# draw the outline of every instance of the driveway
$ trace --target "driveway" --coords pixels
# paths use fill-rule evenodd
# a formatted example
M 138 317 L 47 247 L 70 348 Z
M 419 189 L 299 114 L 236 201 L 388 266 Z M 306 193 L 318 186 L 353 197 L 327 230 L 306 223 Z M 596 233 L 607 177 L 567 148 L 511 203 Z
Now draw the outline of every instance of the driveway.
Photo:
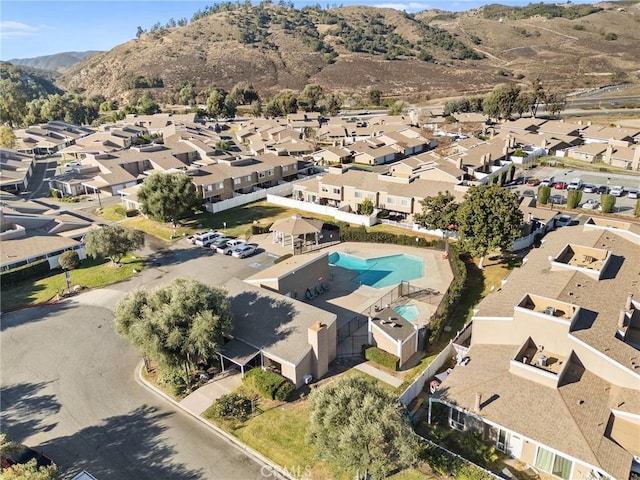
M 0 342 L 0 358 L 2 369 L 0 406 L 3 429 L 13 438 L 47 454 L 59 465 L 63 473 L 70 474 L 85 469 L 100 479 L 259 479 L 261 466 L 187 414 L 170 406 L 136 382 L 134 372 L 140 357 L 112 328 L 113 320 L 110 309 L 68 300 L 56 306 L 33 308 L 3 315 Z M 91 303 L 98 303 L 94 294 Z
M 124 294 L 136 288 L 152 288 L 166 284 L 179 277 L 193 278 L 213 285 L 222 285 L 232 276 L 244 278 L 273 264 L 274 257 L 264 252 L 246 259 L 228 257 L 182 242 L 163 249 L 156 245 L 144 252 L 152 256 L 156 266 L 150 266 L 131 280 L 103 289 L 84 292 L 55 306 L 32 308 L 3 315 L 0 339 L 0 361 L 2 368 L 0 404 L 3 429 L 14 439 L 44 452 L 56 461 L 66 475 L 85 469 L 100 479 L 261 479 L 261 465 L 185 413 L 170 406 L 134 381 L 134 371 L 140 359 L 139 354 L 114 332 L 112 311 Z M 210 387 L 204 392 L 219 395 L 232 388 L 228 381 Z

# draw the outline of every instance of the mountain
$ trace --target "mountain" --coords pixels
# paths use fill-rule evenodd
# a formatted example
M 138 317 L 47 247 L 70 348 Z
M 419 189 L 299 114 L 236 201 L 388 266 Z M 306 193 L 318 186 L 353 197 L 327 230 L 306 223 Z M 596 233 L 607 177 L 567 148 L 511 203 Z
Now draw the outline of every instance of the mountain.
M 527 7 L 510 7 L 494 5 L 459 13 L 432 11 L 410 14 L 391 9 L 354 6 L 324 9 L 318 6 L 299 9 L 283 4 L 262 3 L 254 6 L 230 2 L 216 5 L 196 14 L 189 24 L 181 26 L 156 26 L 136 39 L 81 61 L 64 73 L 58 83 L 66 89 L 84 88 L 87 95 L 103 94 L 107 97 L 125 101 L 149 89 L 159 101 L 166 100 L 187 81 L 194 82 L 197 91 L 212 87 L 229 89 L 238 82 L 248 81 L 264 96 L 282 89 L 300 90 L 308 83 L 318 83 L 328 90 L 350 97 L 366 94 L 367 90 L 376 88 L 387 94 L 440 97 L 455 94 L 483 93 L 506 81 L 517 81 L 527 84 L 538 76 L 547 87 L 565 90 L 639 78 L 640 52 L 640 4 L 632 2 L 591 5 L 532 4 Z
M 83 52 L 66 52 L 50 55 L 24 59 L 11 59 L 8 62 L 14 65 L 25 66 L 35 68 L 40 70 L 55 71 L 60 73 L 65 71 L 82 60 L 102 52 L 98 51 L 87 51 Z

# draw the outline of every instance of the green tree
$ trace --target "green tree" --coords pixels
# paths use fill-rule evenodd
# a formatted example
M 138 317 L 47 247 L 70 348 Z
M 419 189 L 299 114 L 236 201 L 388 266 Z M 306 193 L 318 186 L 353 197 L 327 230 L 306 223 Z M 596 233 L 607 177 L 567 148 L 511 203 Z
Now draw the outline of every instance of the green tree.
M 263 109 L 262 106 L 262 102 L 258 100 L 251 102 L 250 111 L 251 115 L 257 118 L 262 116 Z
M 551 92 L 546 96 L 545 103 L 545 108 L 551 115 L 555 116 L 559 114 L 565 108 L 566 104 L 566 97 L 562 95 L 558 92 Z
M 147 178 L 138 192 L 138 198 L 142 205 L 142 212 L 156 220 L 164 222 L 172 222 L 176 228 L 180 219 L 193 213 L 193 211 L 201 206 L 201 200 L 192 181 L 190 176 L 182 172 L 177 173 L 156 173 Z
M 161 110 L 159 105 L 147 91 L 145 94 L 137 100 L 135 107 L 137 113 L 143 115 L 152 115 L 160 112 Z
M 528 93 L 528 97 L 530 101 L 530 108 L 531 116 L 535 118 L 540 104 L 546 101 L 546 94 L 544 90 L 540 79 L 537 77 L 532 80 L 531 89 Z
M 330 96 L 326 98 L 325 103 L 322 109 L 328 113 L 332 116 L 338 115 L 342 107 L 343 103 L 343 99 L 339 96 L 335 94 L 331 94 Z
M 616 197 L 614 195 L 608 194 L 602 194 L 600 204 L 601 202 L 601 209 L 602 213 L 612 213 L 615 206 L 616 201 Z
M 307 84 L 304 88 L 298 102 L 299 107 L 305 111 L 310 112 L 317 111 L 320 103 L 324 97 L 324 91 L 322 87 L 318 84 Z
M 456 216 L 459 205 L 455 201 L 455 197 L 448 191 L 444 193 L 439 192 L 437 196 L 431 197 L 425 197 L 421 202 L 421 207 L 422 213 L 415 216 L 416 222 L 426 228 L 435 229 L 439 229 L 445 232 L 457 230 L 457 220 Z
M 284 116 L 290 113 L 295 113 L 298 108 L 298 100 L 294 93 L 290 90 L 282 90 L 269 100 L 266 106 L 265 111 L 266 116 L 271 117 L 275 117 Z
M 404 102 L 401 100 L 397 100 L 389 107 L 388 114 L 391 115 L 400 115 L 404 112 L 405 106 Z
M 307 440 L 315 446 L 318 457 L 332 461 L 349 471 L 349 476 L 370 474 L 372 479 L 382 479 L 395 469 L 417 464 L 420 450 L 420 444 L 409 423 L 403 406 L 398 402 L 397 398 L 373 382 L 357 376 L 353 376 L 340 379 L 323 387 L 313 390 L 309 397 L 310 423 L 307 433 Z
M 571 209 L 572 209 L 576 208 L 579 204 L 582 198 L 582 191 L 577 189 L 573 189 L 568 191 L 567 196 L 567 207 Z
M 638 199 L 637 198 L 635 207 L 634 212 L 635 217 L 640 217 L 640 199 Z
M 11 149 L 15 148 L 17 140 L 15 134 L 13 130 L 10 126 L 6 125 L 2 125 L 0 128 L 0 147 Z
M 138 249 L 144 245 L 144 235 L 142 231 L 132 229 L 118 225 L 106 225 L 101 228 L 88 232 L 85 236 L 85 250 L 88 255 L 94 258 L 100 257 L 109 258 L 115 265 L 129 252 Z
M 497 250 L 504 252 L 510 249 L 514 240 L 520 237 L 523 215 L 519 207 L 519 195 L 496 185 L 471 187 L 466 193 L 464 199 L 458 210 L 456 217 L 459 229 L 461 243 L 472 255 L 481 257 L 480 268 L 482 268 L 484 257 L 492 251 Z
M 32 459 L 26 463 L 20 464 L 16 464 L 6 469 L 2 470 L 2 480 L 58 480 L 61 478 L 58 473 L 57 465 L 43 466 L 38 467 L 36 459 Z
M 516 107 L 516 103 L 520 93 L 520 87 L 514 84 L 504 84 L 496 87 L 483 101 L 483 112 L 492 118 L 496 118 L 509 119 Z
M 118 304 L 115 311 L 115 319 L 116 331 L 141 350 L 143 356 L 151 358 L 165 371 L 182 371 L 188 384 L 192 369 L 200 362 L 208 363 L 217 358 L 217 354 L 231 333 L 232 327 L 232 319 L 228 298 L 223 290 L 189 279 L 176 279 L 170 284 L 149 292 L 138 290 L 129 293 Z
M 512 181 L 514 179 L 514 175 L 517 168 L 515 164 L 511 163 L 508 170 L 507 175 L 505 180 L 507 183 Z
M 78 254 L 76 250 L 67 250 L 60 255 L 58 260 L 61 267 L 66 270 L 73 270 L 77 268 L 80 264 L 80 259 Z
M 372 200 L 368 198 L 364 198 L 362 202 L 359 207 L 359 211 L 361 215 L 370 215 L 372 214 L 374 210 L 374 206 Z
M 255 101 L 259 100 L 258 94 L 252 85 L 246 82 L 239 82 L 230 90 L 229 97 L 238 105 L 248 105 Z
M 214 118 L 221 118 L 227 116 L 227 107 L 225 103 L 227 99 L 227 93 L 224 89 L 216 88 L 209 91 L 206 101 L 206 108 L 207 114 Z
M 548 186 L 543 185 L 538 188 L 538 193 L 537 202 L 543 205 L 547 204 L 550 196 L 551 190 L 552 189 Z
M 368 93 L 368 98 L 369 104 L 375 106 L 379 106 L 381 105 L 382 97 L 382 91 L 378 89 L 371 89 Z

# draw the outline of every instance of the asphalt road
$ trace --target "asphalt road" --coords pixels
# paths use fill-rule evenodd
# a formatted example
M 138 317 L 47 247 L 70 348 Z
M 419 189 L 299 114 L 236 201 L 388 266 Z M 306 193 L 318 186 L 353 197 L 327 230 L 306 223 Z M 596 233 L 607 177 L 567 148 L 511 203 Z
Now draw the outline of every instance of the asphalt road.
M 217 284 L 224 283 L 229 276 L 243 277 L 271 263 L 273 259 L 264 253 L 242 260 L 208 253 L 205 249 L 178 245 L 169 252 L 147 252 L 159 262 L 130 281 L 115 285 L 111 288 L 83 293 L 58 305 L 28 309 L 2 315 L 0 342 L 0 360 L 2 367 L 0 404 L 2 427 L 12 438 L 44 452 L 54 460 L 66 475 L 85 469 L 100 479 L 263 479 L 261 465 L 183 412 L 175 408 L 136 382 L 134 373 L 140 357 L 113 329 L 113 318 L 111 310 L 124 293 L 140 286 L 150 287 L 170 282 L 173 278 L 186 276 Z

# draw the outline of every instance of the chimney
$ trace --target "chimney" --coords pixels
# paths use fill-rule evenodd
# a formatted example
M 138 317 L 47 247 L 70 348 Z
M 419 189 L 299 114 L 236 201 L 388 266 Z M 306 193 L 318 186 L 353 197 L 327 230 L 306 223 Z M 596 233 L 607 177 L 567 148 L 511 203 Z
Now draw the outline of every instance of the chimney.
M 626 318 L 626 312 L 623 310 L 621 310 L 619 316 L 618 323 L 618 327 L 619 329 L 623 329 L 625 328 Z
M 475 396 L 474 412 L 476 413 L 480 413 L 481 407 L 482 398 L 482 394 L 478 392 Z
M 327 326 L 321 322 L 316 322 L 308 328 L 308 342 L 312 349 L 312 354 L 313 374 L 315 378 L 320 378 L 326 374 L 328 370 L 329 358 L 329 335 Z
M 625 305 L 625 310 L 629 312 L 630 311 L 632 310 L 632 304 L 633 294 L 629 294 L 627 297 Z

